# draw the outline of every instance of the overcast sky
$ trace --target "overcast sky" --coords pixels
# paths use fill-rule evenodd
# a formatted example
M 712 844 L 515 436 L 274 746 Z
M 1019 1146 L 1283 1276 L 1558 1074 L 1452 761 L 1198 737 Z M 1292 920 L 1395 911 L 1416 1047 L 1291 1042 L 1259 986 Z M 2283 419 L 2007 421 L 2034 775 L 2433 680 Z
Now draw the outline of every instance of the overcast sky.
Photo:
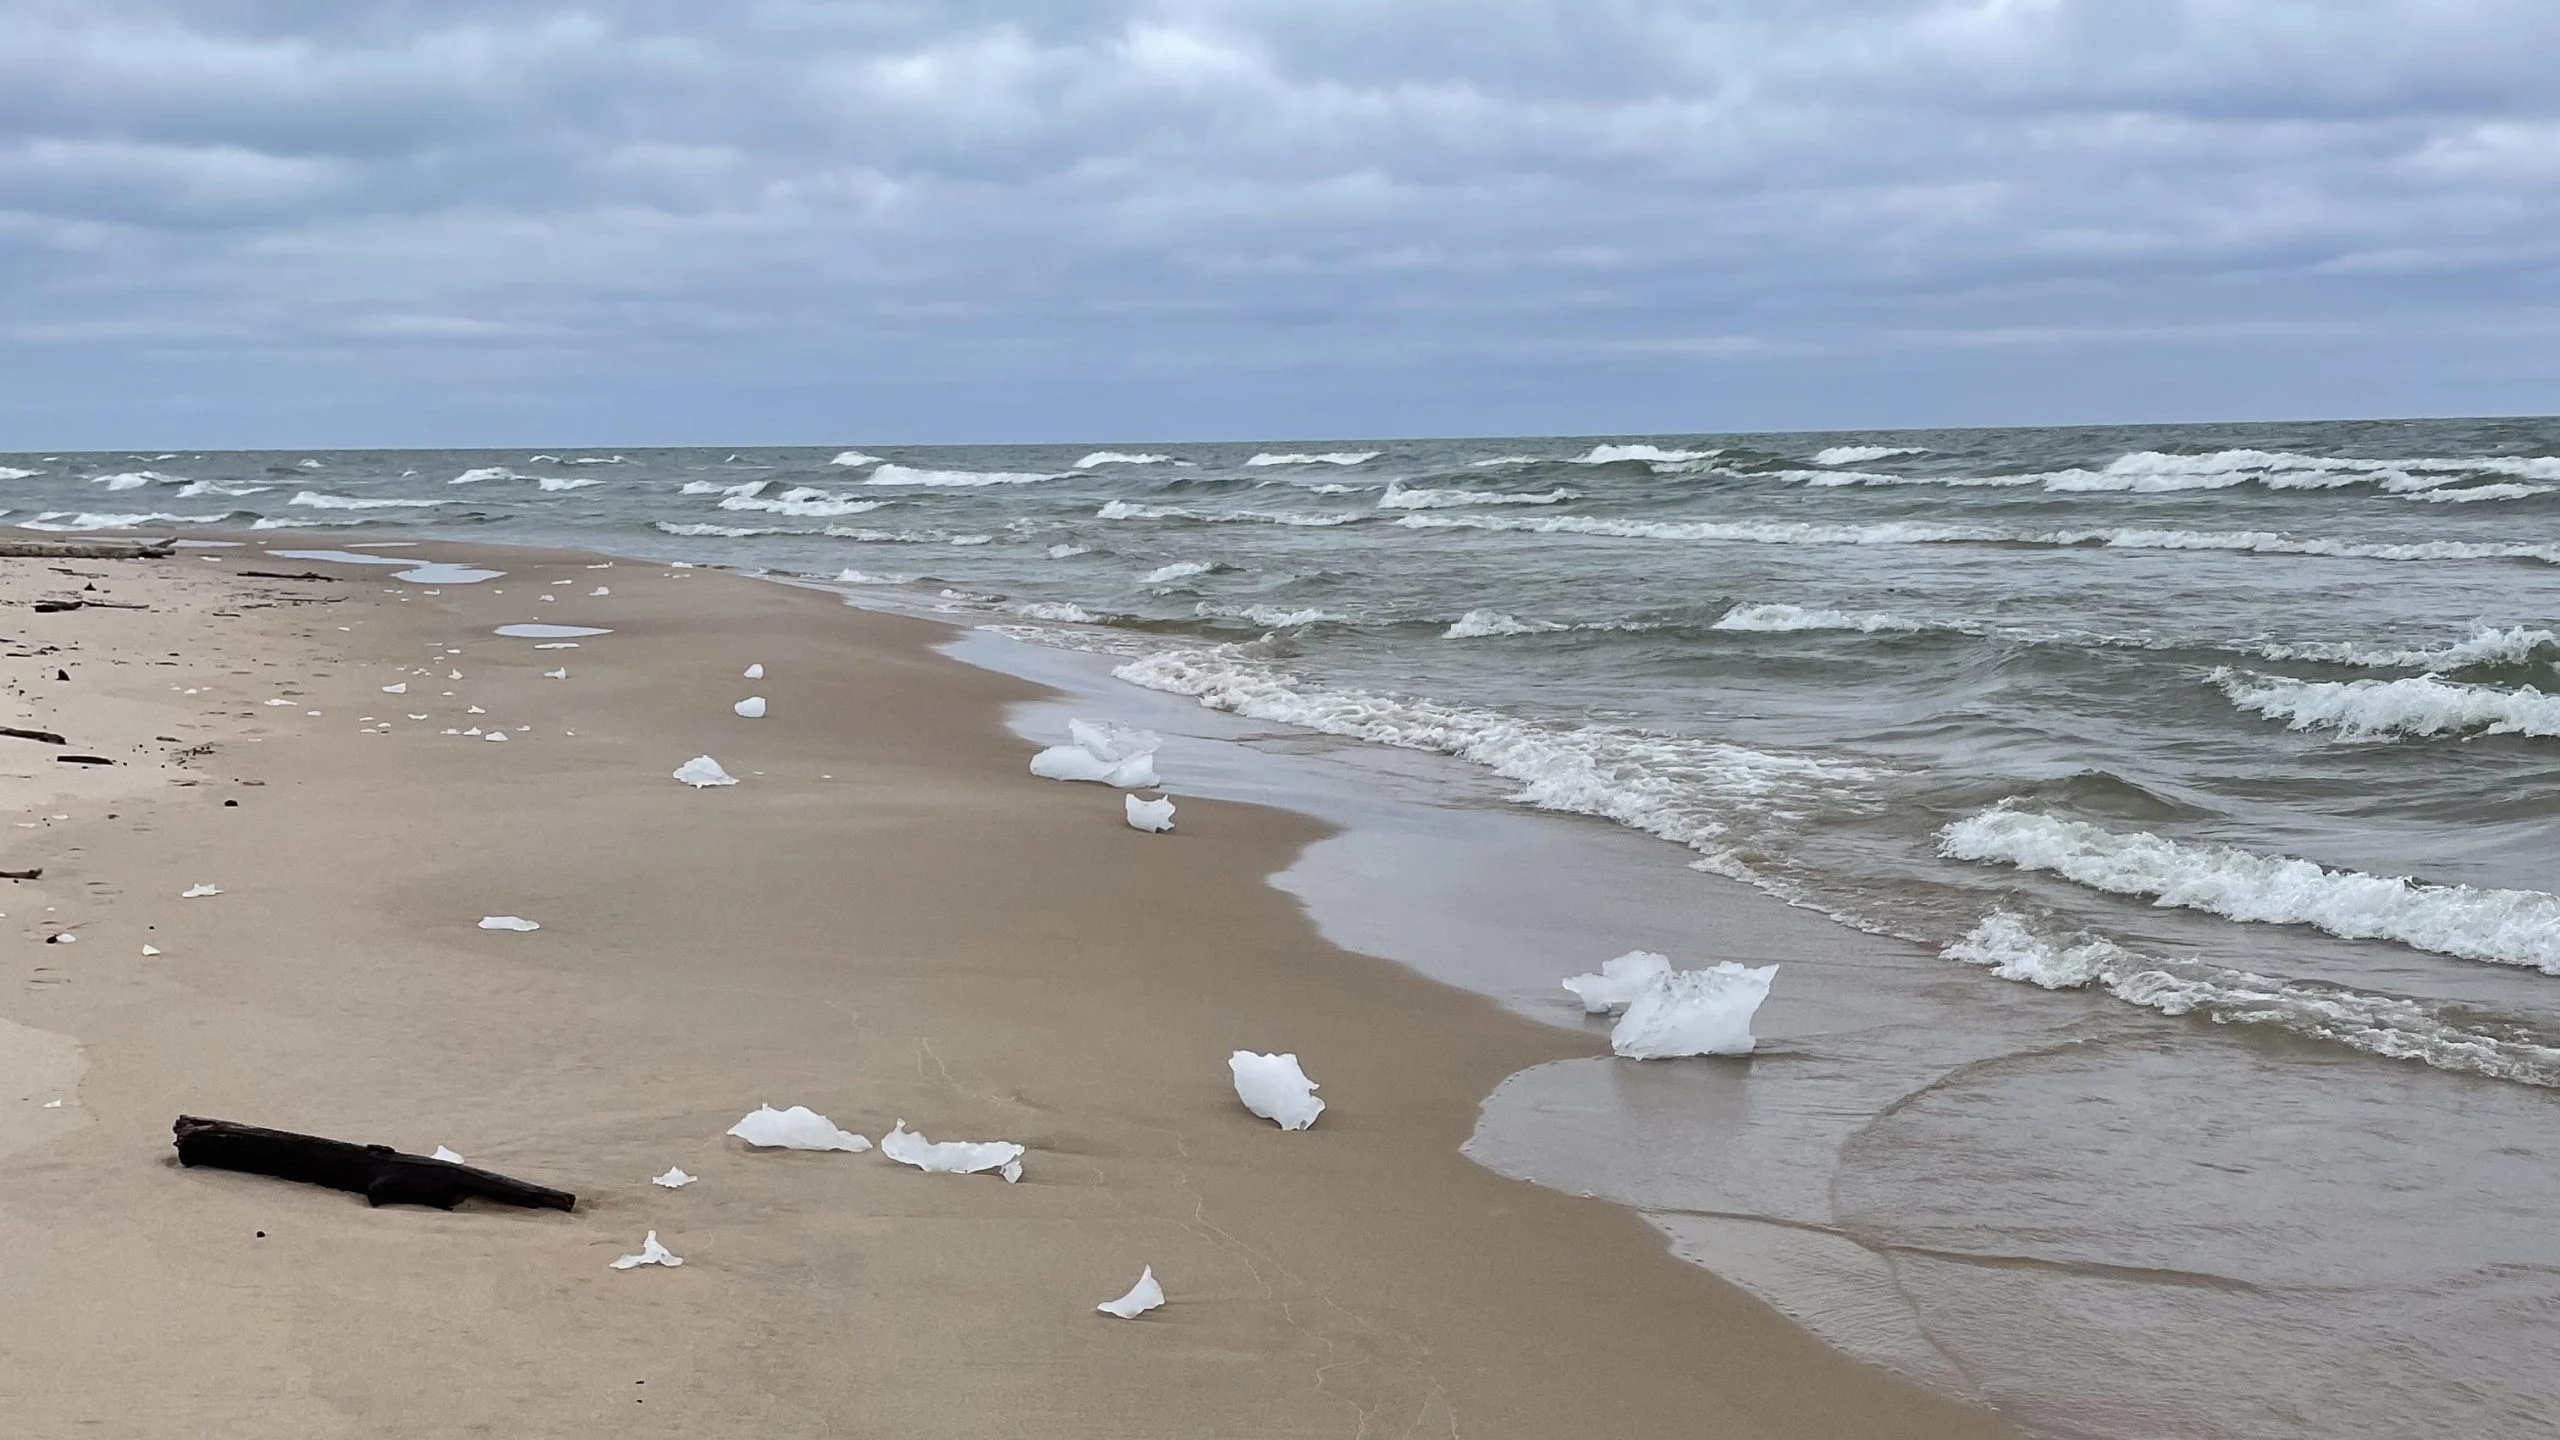
M 816 443 L 1552 433 L 2560 411 L 2560 2 L 2541 0 L 693 0 L 575 6 L 527 0 L 0 0 L 0 447 Z

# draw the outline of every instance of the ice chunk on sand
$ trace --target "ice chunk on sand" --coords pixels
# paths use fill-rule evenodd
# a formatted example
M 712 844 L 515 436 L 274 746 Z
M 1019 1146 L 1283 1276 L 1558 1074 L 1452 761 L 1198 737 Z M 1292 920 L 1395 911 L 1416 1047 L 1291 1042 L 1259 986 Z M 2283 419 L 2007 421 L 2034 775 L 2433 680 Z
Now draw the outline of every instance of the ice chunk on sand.
M 380 687 L 382 693 L 398 695 L 406 693 L 408 687 L 406 682 L 402 682 Z
M 1153 732 L 1113 724 L 1079 719 L 1069 721 L 1070 744 L 1040 751 L 1029 765 L 1033 774 L 1057 780 L 1100 782 L 1126 789 L 1149 788 L 1160 783 L 1152 760 L 1162 740 Z
M 673 1189 L 694 1183 L 699 1177 L 688 1174 L 679 1167 L 673 1167 L 667 1172 L 652 1178 L 652 1183 L 663 1188 Z
M 673 778 L 688 785 L 698 788 L 738 784 L 736 778 L 727 774 L 712 756 L 702 755 L 689 760 L 673 772 Z
M 544 678 L 564 679 L 568 677 L 568 671 L 565 666 L 543 672 Z
M 1755 1048 L 1750 1020 L 1769 992 L 1777 966 L 1746 967 L 1734 962 L 1723 962 L 1709 969 L 1668 971 L 1653 977 L 1632 1001 L 1611 1032 L 1612 1050 L 1621 1057 L 1640 1059 L 1671 1058 L 1700 1055 L 1745 1055 Z
M 146 944 L 141 947 L 141 954 L 145 957 L 157 956 L 163 953 L 157 946 Z
M 592 597 L 602 597 L 609 596 L 611 592 L 608 587 L 597 586 L 588 593 Z
M 743 678 L 753 680 L 763 678 L 765 673 L 763 665 L 759 662 L 751 665 L 743 672 Z
M 540 928 L 538 923 L 522 917 L 507 915 L 496 915 L 482 917 L 478 923 L 478 929 L 500 931 L 532 932 Z
M 214 896 L 223 893 L 219 887 L 211 884 L 197 884 L 191 886 L 182 892 L 181 898 L 202 898 Z
M 736 703 L 733 707 L 734 713 L 744 718 L 762 718 L 766 712 L 766 701 L 761 696 L 751 696 Z
M 871 1148 L 869 1140 L 837 1127 L 828 1118 L 798 1104 L 786 1110 L 775 1110 L 768 1103 L 726 1131 L 754 1146 L 806 1150 L 860 1152 Z
M 1127 823 L 1133 828 L 1152 833 L 1168 832 L 1174 828 L 1175 805 L 1168 796 L 1149 801 L 1140 799 L 1135 793 L 1124 795 L 1124 809 Z
M 1019 1180 L 1024 1146 L 1009 1142 L 930 1142 L 918 1133 L 905 1131 L 901 1117 L 892 1131 L 882 1137 L 878 1146 L 883 1157 L 930 1172 L 964 1174 L 997 1170 L 1009 1184 Z
M 1634 951 L 1604 962 L 1598 974 L 1584 974 L 1562 980 L 1562 986 L 1580 999 L 1587 1015 L 1621 1012 L 1658 976 L 1669 973 L 1672 968 L 1667 956 L 1650 952 Z
M 462 1164 L 466 1163 L 463 1156 L 440 1144 L 434 1149 L 429 1158 L 456 1164 Z
M 641 1253 L 623 1256 L 612 1262 L 611 1269 L 626 1270 L 646 1265 L 657 1265 L 669 1267 L 681 1266 L 685 1261 L 669 1252 L 659 1241 L 653 1229 L 646 1234 Z
M 1294 1053 L 1265 1054 L 1240 1049 L 1231 1055 L 1230 1066 L 1237 1095 L 1248 1110 L 1289 1130 L 1308 1129 L 1325 1107 L 1325 1102 L 1312 1093 L 1319 1087 L 1306 1077 Z
M 484 740 L 491 741 L 504 741 L 509 738 L 503 730 L 492 730 L 483 736 Z
M 1153 1276 L 1151 1267 L 1146 1267 L 1137 1283 L 1123 1297 L 1097 1305 L 1096 1311 L 1124 1319 L 1135 1319 L 1138 1315 L 1163 1305 L 1165 1297 L 1160 1285 Z

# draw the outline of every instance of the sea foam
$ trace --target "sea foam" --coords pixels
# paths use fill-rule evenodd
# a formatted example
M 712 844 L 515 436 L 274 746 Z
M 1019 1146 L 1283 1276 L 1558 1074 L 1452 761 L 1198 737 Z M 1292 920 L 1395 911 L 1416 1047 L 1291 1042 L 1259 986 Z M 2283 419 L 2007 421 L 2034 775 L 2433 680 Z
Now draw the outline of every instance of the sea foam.
M 1888 458 L 1928 453 L 1922 447 L 1864 446 L 1838 446 L 1825 448 L 1813 456 L 1813 463 L 1822 466 L 1834 466 L 1866 463 Z
M 776 496 L 766 497 L 756 493 L 726 493 L 717 506 L 724 510 L 765 512 L 801 518 L 830 518 L 870 512 L 892 503 L 886 500 L 854 498 L 810 487 L 795 487 Z
M 1453 489 L 1407 488 L 1399 481 L 1392 481 L 1376 504 L 1378 508 L 1412 510 L 1477 506 L 1550 505 L 1580 498 L 1580 492 L 1560 487 L 1541 493 L 1496 492 Z
M 2151 897 L 2159 906 L 2188 908 L 2243 922 L 2308 925 L 2342 938 L 2388 940 L 2439 954 L 2560 974 L 2560 896 L 2539 891 L 2479 889 L 2325 868 L 2305 859 L 2262 856 L 2227 845 L 2189 845 L 2144 832 L 2116 833 L 2088 823 L 2006 807 L 1994 807 L 1950 824 L 1940 831 L 1939 852 L 1951 858 L 2011 864 L 2023 870 L 2050 872 L 2084 886 L 2114 894 Z
M 1258 453 L 1243 462 L 1248 467 L 1325 464 L 1340 466 L 1358 465 L 1376 458 L 1383 452 L 1372 450 L 1356 452 L 1298 453 Z
M 2514 689 L 2451 683 L 2427 676 L 2400 679 L 2312 682 L 2222 668 L 2210 676 L 2236 706 L 2285 722 L 2294 730 L 2329 729 L 2351 739 L 2398 735 L 2418 737 L 2476 732 L 2548 738 L 2560 737 L 2560 694 L 2547 694 L 2530 686 Z
M 1918 632 L 1932 628 L 1922 622 L 1882 612 L 1851 612 L 1772 603 L 1734 606 L 1708 628 L 1725 631 L 1780 632 L 1835 630 L 1865 632 Z
M 1026 472 L 986 472 L 926 469 L 882 462 L 864 482 L 869 485 L 915 488 L 967 488 L 1026 484 L 1062 478 L 1054 474 Z

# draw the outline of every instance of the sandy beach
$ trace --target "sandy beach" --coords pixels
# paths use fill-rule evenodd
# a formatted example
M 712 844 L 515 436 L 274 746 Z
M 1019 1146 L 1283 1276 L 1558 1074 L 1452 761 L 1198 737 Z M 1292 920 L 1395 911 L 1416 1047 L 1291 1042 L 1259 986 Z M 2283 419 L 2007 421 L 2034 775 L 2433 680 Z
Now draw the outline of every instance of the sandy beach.
M 44 871 L 0 888 L 13 969 L 0 1002 L 0 1239 L 11 1302 L 0 1315 L 0 1413 L 11 1436 L 505 1435 L 1854 1437 L 2007 1435 L 2004 1425 L 1835 1354 L 1756 1300 L 1683 1263 L 1632 1213 L 1499 1177 L 1460 1155 L 1484 1097 L 1517 1070 L 1605 1047 L 1321 940 L 1269 878 L 1319 831 L 1291 813 L 1185 798 L 1173 836 L 1128 829 L 1115 790 L 1034 779 L 1002 713 L 1031 687 L 933 655 L 938 626 L 850 609 L 833 596 L 715 571 L 433 543 L 381 554 L 487 563 L 501 579 L 450 586 L 391 580 L 392 569 L 207 549 L 156 561 L 0 561 L 11 725 L 55 731 L 114 766 L 65 765 L 45 743 L 0 738 L 1 868 Z M 183 1112 L 430 1151 L 578 1193 L 576 1212 L 379 1208 L 341 1192 L 176 1165 L 168 1127 Z M 752 1152 L 724 1130 L 759 1103 L 810 1105 L 853 1131 L 1023 1143 L 1023 1181 L 921 1173 L 872 1155 Z M 1297 1052 L 1330 1106 L 1312 1131 L 1285 1134 L 1239 1107 L 1223 1063 L 1232 1049 Z M 1151 1265 L 1171 1303 L 1133 1323 L 1094 1314 Z M 604 628 L 564 649 L 492 632 L 521 621 Z M 707 752 L 741 783 L 696 791 L 669 772 Z M 27 601 L 56 592 L 149 607 L 34 614 Z M 654 1230 L 684 1266 L 613 1271 Z M 530 934 L 477 929 L 492 914 L 537 920 Z M 649 1183 L 672 1165 L 701 1178 L 682 1190 Z

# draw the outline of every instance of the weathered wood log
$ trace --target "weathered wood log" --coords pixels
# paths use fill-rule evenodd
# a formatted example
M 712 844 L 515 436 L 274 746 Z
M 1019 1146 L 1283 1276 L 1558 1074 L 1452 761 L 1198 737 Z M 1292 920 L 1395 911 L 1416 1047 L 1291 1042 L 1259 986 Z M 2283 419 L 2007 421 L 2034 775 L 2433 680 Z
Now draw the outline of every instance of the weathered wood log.
M 67 741 L 65 737 L 57 733 L 6 726 L 0 726 L 0 735 L 54 745 L 66 745 Z
M 160 558 L 170 555 L 175 543 L 168 539 L 55 541 L 9 539 L 0 541 L 0 558 L 88 559 Z
M 237 577 L 298 581 L 312 581 L 338 583 L 342 581 L 342 577 L 327 575 L 311 571 L 295 573 L 243 569 L 233 572 Z
M 369 1205 L 412 1204 L 451 1209 L 462 1200 L 475 1197 L 515 1206 L 572 1211 L 575 1195 L 461 1164 L 398 1152 L 384 1145 L 362 1144 L 182 1115 L 173 1123 L 174 1142 L 182 1165 L 219 1168 L 319 1185 L 366 1195 Z
M 80 754 L 66 754 L 55 757 L 58 763 L 69 763 L 85 765 L 112 766 L 117 762 L 108 757 Z
M 21 871 L 0 870 L 0 879 L 33 881 L 40 879 L 43 872 L 40 867 Z

